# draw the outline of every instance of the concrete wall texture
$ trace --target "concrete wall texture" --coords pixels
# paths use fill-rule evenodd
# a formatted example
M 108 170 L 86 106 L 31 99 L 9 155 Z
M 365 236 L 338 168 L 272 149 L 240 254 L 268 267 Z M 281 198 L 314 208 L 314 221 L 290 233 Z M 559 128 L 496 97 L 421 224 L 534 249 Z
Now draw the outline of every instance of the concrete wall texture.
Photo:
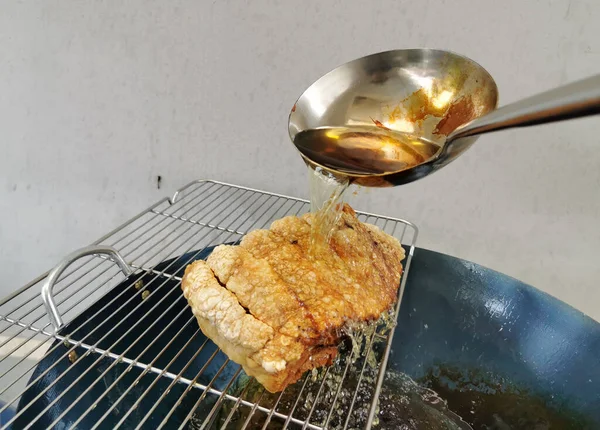
M 369 53 L 395 48 L 428 47 L 453 50 L 479 62 L 497 79 L 501 105 L 597 72 L 600 61 L 600 1 L 375 1 L 181 1 L 75 2 L 61 1 L 6 2 L 0 14 L 0 257 L 0 295 L 5 295 L 56 264 L 69 251 L 89 243 L 157 200 L 194 179 L 209 178 L 305 197 L 308 189 L 304 165 L 287 138 L 287 115 L 296 98 L 315 79 L 338 64 Z M 357 198 L 356 208 L 415 221 L 421 230 L 419 246 L 462 257 L 517 277 L 600 319 L 600 194 L 600 147 L 597 117 L 560 124 L 499 133 L 484 137 L 458 161 L 427 179 L 400 188 L 368 191 Z

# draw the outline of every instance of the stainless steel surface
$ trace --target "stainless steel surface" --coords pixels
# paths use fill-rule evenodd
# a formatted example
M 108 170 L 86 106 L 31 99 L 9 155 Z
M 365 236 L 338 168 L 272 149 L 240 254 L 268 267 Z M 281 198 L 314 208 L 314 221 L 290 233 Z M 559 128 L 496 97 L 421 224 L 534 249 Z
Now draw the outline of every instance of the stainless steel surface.
M 319 166 L 335 174 L 350 176 L 353 181 L 366 186 L 381 187 L 405 184 L 424 177 L 449 163 L 471 146 L 480 134 L 508 128 L 539 124 L 600 113 L 600 75 L 567 85 L 509 105 L 496 110 L 498 91 L 495 82 L 486 70 L 468 58 L 446 51 L 423 49 L 411 49 L 382 52 L 351 61 L 326 74 L 309 87 L 298 99 L 289 116 L 289 135 L 293 142 L 300 133 L 321 128 L 367 126 L 380 132 L 382 128 L 420 138 L 425 142 L 439 145 L 441 149 L 437 154 L 421 162 L 403 167 L 399 170 L 375 174 L 346 173 L 341 162 L 335 166 L 331 160 L 328 167 L 304 151 L 301 155 L 309 165 Z
M 462 138 L 510 128 L 541 124 L 592 115 L 600 113 L 600 74 L 565 85 L 510 104 L 499 108 L 456 129 L 447 138 L 447 143 Z
M 201 416 L 202 426 L 215 425 L 215 419 L 222 407 L 230 408 L 229 419 L 236 413 L 243 412 L 246 426 L 258 419 L 264 429 L 270 421 L 277 420 L 286 427 L 292 424 L 311 429 L 323 428 L 343 401 L 341 393 L 351 387 L 351 403 L 347 413 L 350 418 L 359 405 L 354 400 L 359 392 L 372 392 L 376 398 L 383 376 L 382 363 L 390 352 L 389 333 L 375 334 L 364 346 L 369 351 L 375 340 L 384 342 L 385 348 L 378 352 L 377 377 L 371 381 L 365 380 L 365 366 L 356 370 L 357 385 L 349 385 L 353 356 L 343 357 L 338 365 L 327 369 L 319 380 L 313 382 L 309 374 L 299 382 L 294 404 L 288 406 L 285 401 L 286 392 L 273 396 L 263 392 L 257 399 L 246 389 L 235 396 L 231 389 L 240 368 L 235 371 L 224 388 L 215 388 L 214 383 L 219 374 L 234 363 L 223 362 L 218 373 L 206 384 L 199 380 L 220 354 L 217 348 L 194 377 L 184 376 L 185 370 L 213 342 L 205 341 L 198 350 L 190 351 L 192 341 L 202 335 L 194 318 L 185 318 L 182 310 L 175 319 L 140 320 L 122 332 L 113 327 L 90 326 L 90 333 L 79 340 L 55 332 L 54 328 L 68 323 L 99 300 L 107 292 L 127 279 L 127 288 L 109 301 L 119 311 L 135 305 L 130 314 L 142 306 L 145 294 L 159 301 L 151 309 L 164 306 L 170 309 L 185 300 L 179 290 L 166 291 L 168 281 L 180 281 L 171 263 L 165 267 L 157 264 L 193 251 L 190 261 L 207 247 L 221 243 L 239 240 L 247 231 L 267 226 L 271 221 L 286 215 L 296 215 L 309 211 L 309 203 L 303 200 L 213 181 L 196 181 L 179 190 L 172 199 L 163 199 L 95 243 L 99 246 L 84 248 L 81 255 L 71 255 L 55 269 L 22 288 L 0 303 L 0 413 L 15 409 L 22 394 L 44 377 L 52 375 L 52 382 L 37 395 L 53 392 L 53 400 L 42 410 L 32 414 L 30 407 L 35 399 L 20 408 L 11 420 L 0 422 L 0 428 L 7 428 L 18 419 L 27 418 L 29 427 L 35 427 L 42 414 L 66 398 L 75 399 L 52 418 L 54 427 L 68 413 L 78 415 L 68 428 L 78 428 L 92 409 L 78 409 L 75 403 L 102 383 L 97 400 L 115 395 L 115 388 L 132 368 L 143 370 L 131 385 L 119 392 L 94 428 L 104 428 L 107 424 L 106 417 L 118 411 L 119 419 L 115 427 L 122 427 L 127 419 L 160 379 L 170 380 L 169 388 L 162 393 L 154 407 L 146 411 L 138 426 L 142 428 L 165 402 L 174 402 L 159 427 L 168 426 L 170 417 L 177 411 L 182 400 L 192 397 L 195 403 L 181 426 L 186 426 L 208 399 L 216 401 L 206 416 Z M 405 221 L 360 212 L 360 219 L 377 225 L 410 247 L 400 290 L 402 294 L 417 235 L 417 227 Z M 62 361 L 77 349 L 86 351 L 76 359 L 91 358 L 94 362 L 62 390 L 56 388 L 73 370 L 58 371 L 57 362 L 32 378 L 32 373 L 39 362 L 53 353 L 59 353 Z M 143 353 L 131 354 L 132 348 L 144 335 L 158 328 L 161 334 L 170 328 L 176 328 L 176 334 L 149 360 L 141 361 Z M 134 404 L 125 404 L 124 398 L 138 383 L 145 380 L 152 381 Z M 76 384 L 92 369 L 101 369 L 93 385 L 82 387 Z M 376 403 L 372 403 L 360 426 L 367 428 L 371 426 Z M 173 372 L 170 366 L 180 357 L 190 355 L 183 369 Z M 181 383 L 187 386 L 175 402 L 169 394 L 176 385 Z M 166 351 L 176 351 L 174 357 L 160 368 L 156 364 Z M 125 369 L 113 380 L 103 381 L 104 375 L 115 370 L 118 363 Z M 116 334 L 119 339 L 107 348 L 100 347 L 101 340 Z M 45 298 L 55 305 L 46 313 L 40 291 L 44 284 Z M 142 333 L 129 344 L 116 346 L 133 333 Z M 192 338 L 183 338 L 184 328 L 194 328 Z M 157 338 L 144 345 L 143 352 L 149 351 L 155 344 Z M 119 265 L 99 253 L 109 251 Z M 306 413 L 302 407 L 308 400 L 314 401 Z M 127 290 L 136 292 L 126 301 L 123 295 Z M 151 281 L 139 284 L 142 276 L 152 276 Z M 89 342 L 92 334 L 98 335 L 100 339 Z M 108 306 L 104 305 L 92 318 Z
M 75 251 L 64 259 L 59 265 L 50 272 L 43 285 L 41 295 L 47 312 L 50 317 L 52 323 L 57 331 L 63 326 L 63 322 L 55 302 L 53 294 L 53 289 L 56 282 L 62 274 L 72 263 L 81 258 L 91 255 L 106 255 L 116 263 L 121 269 L 124 275 L 127 276 L 131 274 L 132 270 L 123 259 L 116 249 L 109 246 L 91 245 Z

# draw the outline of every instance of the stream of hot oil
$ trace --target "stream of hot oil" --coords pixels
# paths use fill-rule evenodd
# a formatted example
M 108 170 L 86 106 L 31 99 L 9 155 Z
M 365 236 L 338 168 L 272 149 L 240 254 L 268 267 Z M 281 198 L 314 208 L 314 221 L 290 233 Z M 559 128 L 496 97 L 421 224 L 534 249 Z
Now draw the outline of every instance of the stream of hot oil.
M 334 229 L 341 216 L 343 206 L 346 197 L 350 182 L 348 178 L 339 178 L 318 167 L 314 168 L 308 167 L 309 180 L 310 186 L 310 195 L 311 211 L 313 215 L 313 220 L 311 226 L 311 233 L 309 253 L 311 257 L 315 257 L 321 250 L 327 250 L 330 239 Z
M 334 227 L 339 219 L 351 178 L 369 176 L 379 177 L 415 167 L 431 159 L 440 151 L 441 145 L 427 139 L 387 128 L 379 121 L 373 119 L 374 125 L 356 125 L 340 127 L 326 127 L 305 130 L 294 136 L 294 143 L 299 151 L 315 166 L 324 167 L 309 167 L 311 210 L 314 220 L 312 224 L 310 254 L 313 258 L 322 246 L 328 244 Z M 335 176 L 324 169 L 337 171 Z

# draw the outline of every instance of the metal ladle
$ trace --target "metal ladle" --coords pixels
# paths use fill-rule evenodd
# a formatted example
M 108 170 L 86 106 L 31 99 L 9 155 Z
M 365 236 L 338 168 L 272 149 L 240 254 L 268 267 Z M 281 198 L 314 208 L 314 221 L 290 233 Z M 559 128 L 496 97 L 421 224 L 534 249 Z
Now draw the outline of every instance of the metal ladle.
M 376 187 L 401 185 L 427 176 L 456 158 L 472 145 L 479 135 L 503 129 L 547 123 L 600 113 L 600 75 L 581 80 L 496 109 L 498 96 L 497 84 L 485 69 L 470 59 L 447 51 L 424 49 L 412 49 L 382 52 L 357 59 L 340 66 L 322 77 L 309 87 L 298 99 L 289 116 L 289 135 L 308 165 L 321 167 L 335 175 L 346 176 L 352 181 L 361 185 Z M 326 163 L 298 143 L 300 133 L 333 127 L 338 129 L 349 128 L 373 129 L 380 133 L 391 132 L 416 137 L 421 143 L 437 150 L 428 152 L 427 157 L 398 169 L 372 172 L 354 168 L 333 157 Z M 378 157 L 381 152 L 374 151 L 369 157 Z M 362 149 L 368 152 L 368 141 Z

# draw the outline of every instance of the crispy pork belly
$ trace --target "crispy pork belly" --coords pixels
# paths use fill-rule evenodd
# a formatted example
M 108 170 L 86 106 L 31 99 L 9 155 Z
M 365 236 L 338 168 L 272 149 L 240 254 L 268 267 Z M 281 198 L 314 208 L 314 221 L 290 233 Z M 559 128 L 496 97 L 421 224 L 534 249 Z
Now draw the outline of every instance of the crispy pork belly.
M 401 274 L 404 251 L 399 242 L 376 227 L 359 221 L 350 206 L 345 205 L 328 243 L 309 252 L 312 213 L 301 217 L 288 217 L 275 221 L 268 230 L 256 230 L 246 235 L 239 245 L 219 245 L 205 261 L 195 261 L 187 267 L 182 283 L 183 292 L 204 334 L 211 339 L 234 361 L 242 365 L 246 373 L 255 377 L 269 392 L 277 392 L 298 380 L 305 371 L 331 363 L 337 353 L 337 347 L 345 330 L 357 323 L 376 320 L 395 303 Z

